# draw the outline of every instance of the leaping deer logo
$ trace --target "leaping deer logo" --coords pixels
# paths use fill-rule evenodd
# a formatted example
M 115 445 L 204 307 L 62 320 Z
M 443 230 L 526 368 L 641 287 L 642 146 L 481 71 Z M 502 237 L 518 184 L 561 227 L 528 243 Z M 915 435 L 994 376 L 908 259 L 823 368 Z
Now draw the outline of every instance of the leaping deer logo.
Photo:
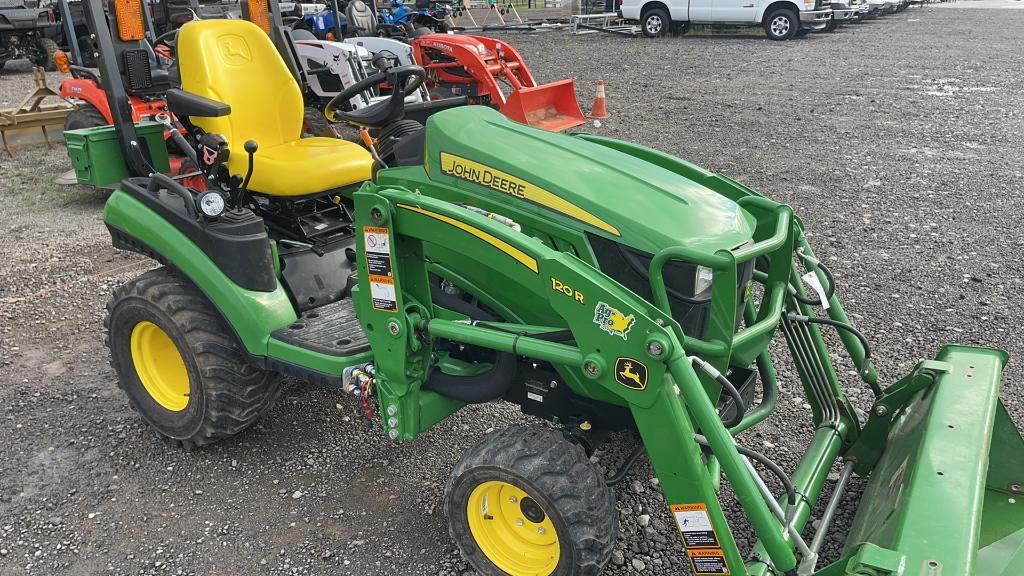
M 625 387 L 636 390 L 641 390 L 645 389 L 647 382 L 647 367 L 636 359 L 621 357 L 617 359 L 615 367 L 616 371 L 615 376 L 616 381 Z

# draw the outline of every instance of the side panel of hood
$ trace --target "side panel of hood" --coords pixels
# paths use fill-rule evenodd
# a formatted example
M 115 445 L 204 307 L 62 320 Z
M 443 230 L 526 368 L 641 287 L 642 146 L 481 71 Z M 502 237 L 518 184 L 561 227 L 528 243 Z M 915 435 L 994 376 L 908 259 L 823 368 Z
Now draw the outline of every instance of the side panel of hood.
M 569 219 L 576 227 L 652 253 L 673 244 L 711 251 L 733 248 L 751 239 L 755 219 L 729 199 L 700 184 L 637 157 L 577 137 L 534 129 L 511 121 L 488 107 L 467 106 L 436 113 L 427 121 L 426 168 L 430 178 L 440 183 L 464 187 L 469 183 L 496 195 L 508 195 L 511 202 L 528 202 L 547 212 L 552 219 Z

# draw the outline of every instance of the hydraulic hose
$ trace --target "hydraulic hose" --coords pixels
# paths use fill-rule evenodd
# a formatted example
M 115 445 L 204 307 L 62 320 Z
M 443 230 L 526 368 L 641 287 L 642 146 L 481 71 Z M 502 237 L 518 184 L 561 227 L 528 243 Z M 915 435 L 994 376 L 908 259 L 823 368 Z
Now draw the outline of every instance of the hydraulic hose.
M 834 276 L 829 268 L 819 260 L 813 257 L 805 255 L 801 252 L 797 252 L 798 256 L 803 260 L 810 270 L 819 269 L 825 275 L 827 283 L 826 292 L 826 301 L 831 299 L 834 294 L 836 284 Z M 821 300 L 808 298 L 800 294 L 793 286 L 789 286 L 789 293 L 800 302 L 806 305 L 813 306 L 817 306 L 822 304 Z
M 518 363 L 514 354 L 494 350 L 495 360 L 491 370 L 472 376 L 458 376 L 446 374 L 434 367 L 429 371 L 424 388 L 465 403 L 482 403 L 497 399 L 505 395 L 511 386 L 517 370 Z M 454 295 L 448 294 L 431 282 L 431 297 L 433 301 L 445 308 L 466 315 L 475 320 L 498 320 L 495 316 Z
M 736 448 L 739 453 L 760 463 L 775 475 L 779 479 L 787 493 L 789 506 L 795 506 L 797 502 L 796 490 L 791 480 L 781 467 L 765 456 L 753 450 L 740 445 L 737 442 Z M 698 444 L 710 448 L 710 444 L 704 436 L 699 434 L 695 434 L 694 439 Z
M 731 428 L 739 424 L 747 410 L 747 406 L 739 392 L 728 378 L 713 366 L 709 363 L 696 356 L 690 356 L 689 359 L 693 365 L 701 370 L 710 376 L 718 382 L 733 401 L 736 406 L 735 416 L 727 422 L 722 422 L 727 428 Z
M 861 365 L 857 367 L 859 373 L 862 377 L 867 374 L 870 369 L 871 348 L 866 336 L 852 325 L 828 318 L 815 317 L 793 314 L 789 314 L 787 318 L 793 321 L 832 326 L 838 329 L 847 331 L 852 334 L 860 341 L 864 351 L 864 359 Z M 869 385 L 876 399 L 880 397 L 883 393 L 883 389 L 875 382 L 869 382 Z
M 640 456 L 645 453 L 645 447 L 642 441 L 639 441 L 633 451 L 629 454 L 624 462 L 614 475 L 606 479 L 606 486 L 612 486 L 617 484 L 624 480 L 627 475 Z

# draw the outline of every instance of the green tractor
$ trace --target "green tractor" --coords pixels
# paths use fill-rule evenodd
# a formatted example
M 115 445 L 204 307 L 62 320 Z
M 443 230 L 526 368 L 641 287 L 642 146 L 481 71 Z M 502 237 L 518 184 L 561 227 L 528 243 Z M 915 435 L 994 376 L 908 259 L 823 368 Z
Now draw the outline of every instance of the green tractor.
M 100 46 L 102 77 L 117 119 L 115 126 L 68 134 L 78 145 L 75 168 L 125 176 L 106 204 L 104 218 L 116 247 L 144 254 L 164 265 L 118 287 L 108 305 L 106 331 L 113 364 L 130 404 L 157 433 L 192 448 L 237 434 L 273 405 L 283 375 L 357 392 L 384 442 L 408 442 L 467 404 L 504 400 L 547 422 L 490 432 L 460 458 L 446 487 L 444 507 L 453 540 L 483 575 L 596 575 L 609 559 L 618 533 L 612 485 L 644 451 L 651 461 L 694 575 L 1012 576 L 1024 573 L 1024 443 L 998 396 L 1005 351 L 951 345 L 886 387 L 879 383 L 866 340 L 843 311 L 829 269 L 816 259 L 792 210 L 722 176 L 636 144 L 592 135 L 549 133 L 512 122 L 487 107 L 468 106 L 437 112 L 422 126 L 402 119 L 402 88 L 414 89 L 424 74 L 417 66 L 383 70 L 367 82 L 389 84 L 396 96 L 353 112 L 331 105 L 329 115 L 367 131 L 366 144 L 300 136 L 303 109 L 298 87 L 265 33 L 247 20 L 195 21 L 180 28 L 176 73 L 155 76 L 128 15 L 106 17 L 99 0 L 86 0 Z M 790 474 L 744 443 L 742 434 L 774 413 L 779 396 L 771 342 L 785 341 L 810 407 L 815 432 L 799 464 Z M 170 83 L 166 98 L 201 162 L 208 187 L 197 191 L 159 173 L 164 148 L 138 136 L 148 127 L 131 123 L 123 83 Z M 842 557 L 826 565 L 817 556 L 852 475 L 868 478 Z M 836 330 L 846 359 L 877 398 L 863 423 L 844 392 L 822 330 Z M 641 445 L 618 473 L 607 479 L 587 456 L 616 431 L 635 431 Z M 740 551 L 718 497 L 724 477 L 759 539 L 752 548 Z M 821 497 L 832 469 L 841 471 L 830 498 Z M 824 509 L 816 530 L 806 530 L 814 506 Z

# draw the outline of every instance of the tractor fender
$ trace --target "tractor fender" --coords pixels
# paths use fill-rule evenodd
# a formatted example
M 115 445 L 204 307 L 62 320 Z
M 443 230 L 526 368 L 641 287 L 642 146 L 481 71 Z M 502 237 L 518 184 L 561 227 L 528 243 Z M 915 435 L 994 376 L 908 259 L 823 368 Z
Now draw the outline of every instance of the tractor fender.
M 61 97 L 68 100 L 74 100 L 86 102 L 94 107 L 101 113 L 108 123 L 112 123 L 112 118 L 106 94 L 100 86 L 90 79 L 69 77 L 62 81 L 59 88 L 59 92 Z
M 242 287 L 225 273 L 189 236 L 167 219 L 121 188 L 115 191 L 105 204 L 104 219 L 117 245 L 145 254 L 171 267 L 194 284 L 208 299 L 235 333 L 239 341 L 250 355 L 257 357 L 267 357 L 270 334 L 275 330 L 289 325 L 297 319 L 296 313 L 282 286 L 274 278 L 272 290 L 259 290 Z

